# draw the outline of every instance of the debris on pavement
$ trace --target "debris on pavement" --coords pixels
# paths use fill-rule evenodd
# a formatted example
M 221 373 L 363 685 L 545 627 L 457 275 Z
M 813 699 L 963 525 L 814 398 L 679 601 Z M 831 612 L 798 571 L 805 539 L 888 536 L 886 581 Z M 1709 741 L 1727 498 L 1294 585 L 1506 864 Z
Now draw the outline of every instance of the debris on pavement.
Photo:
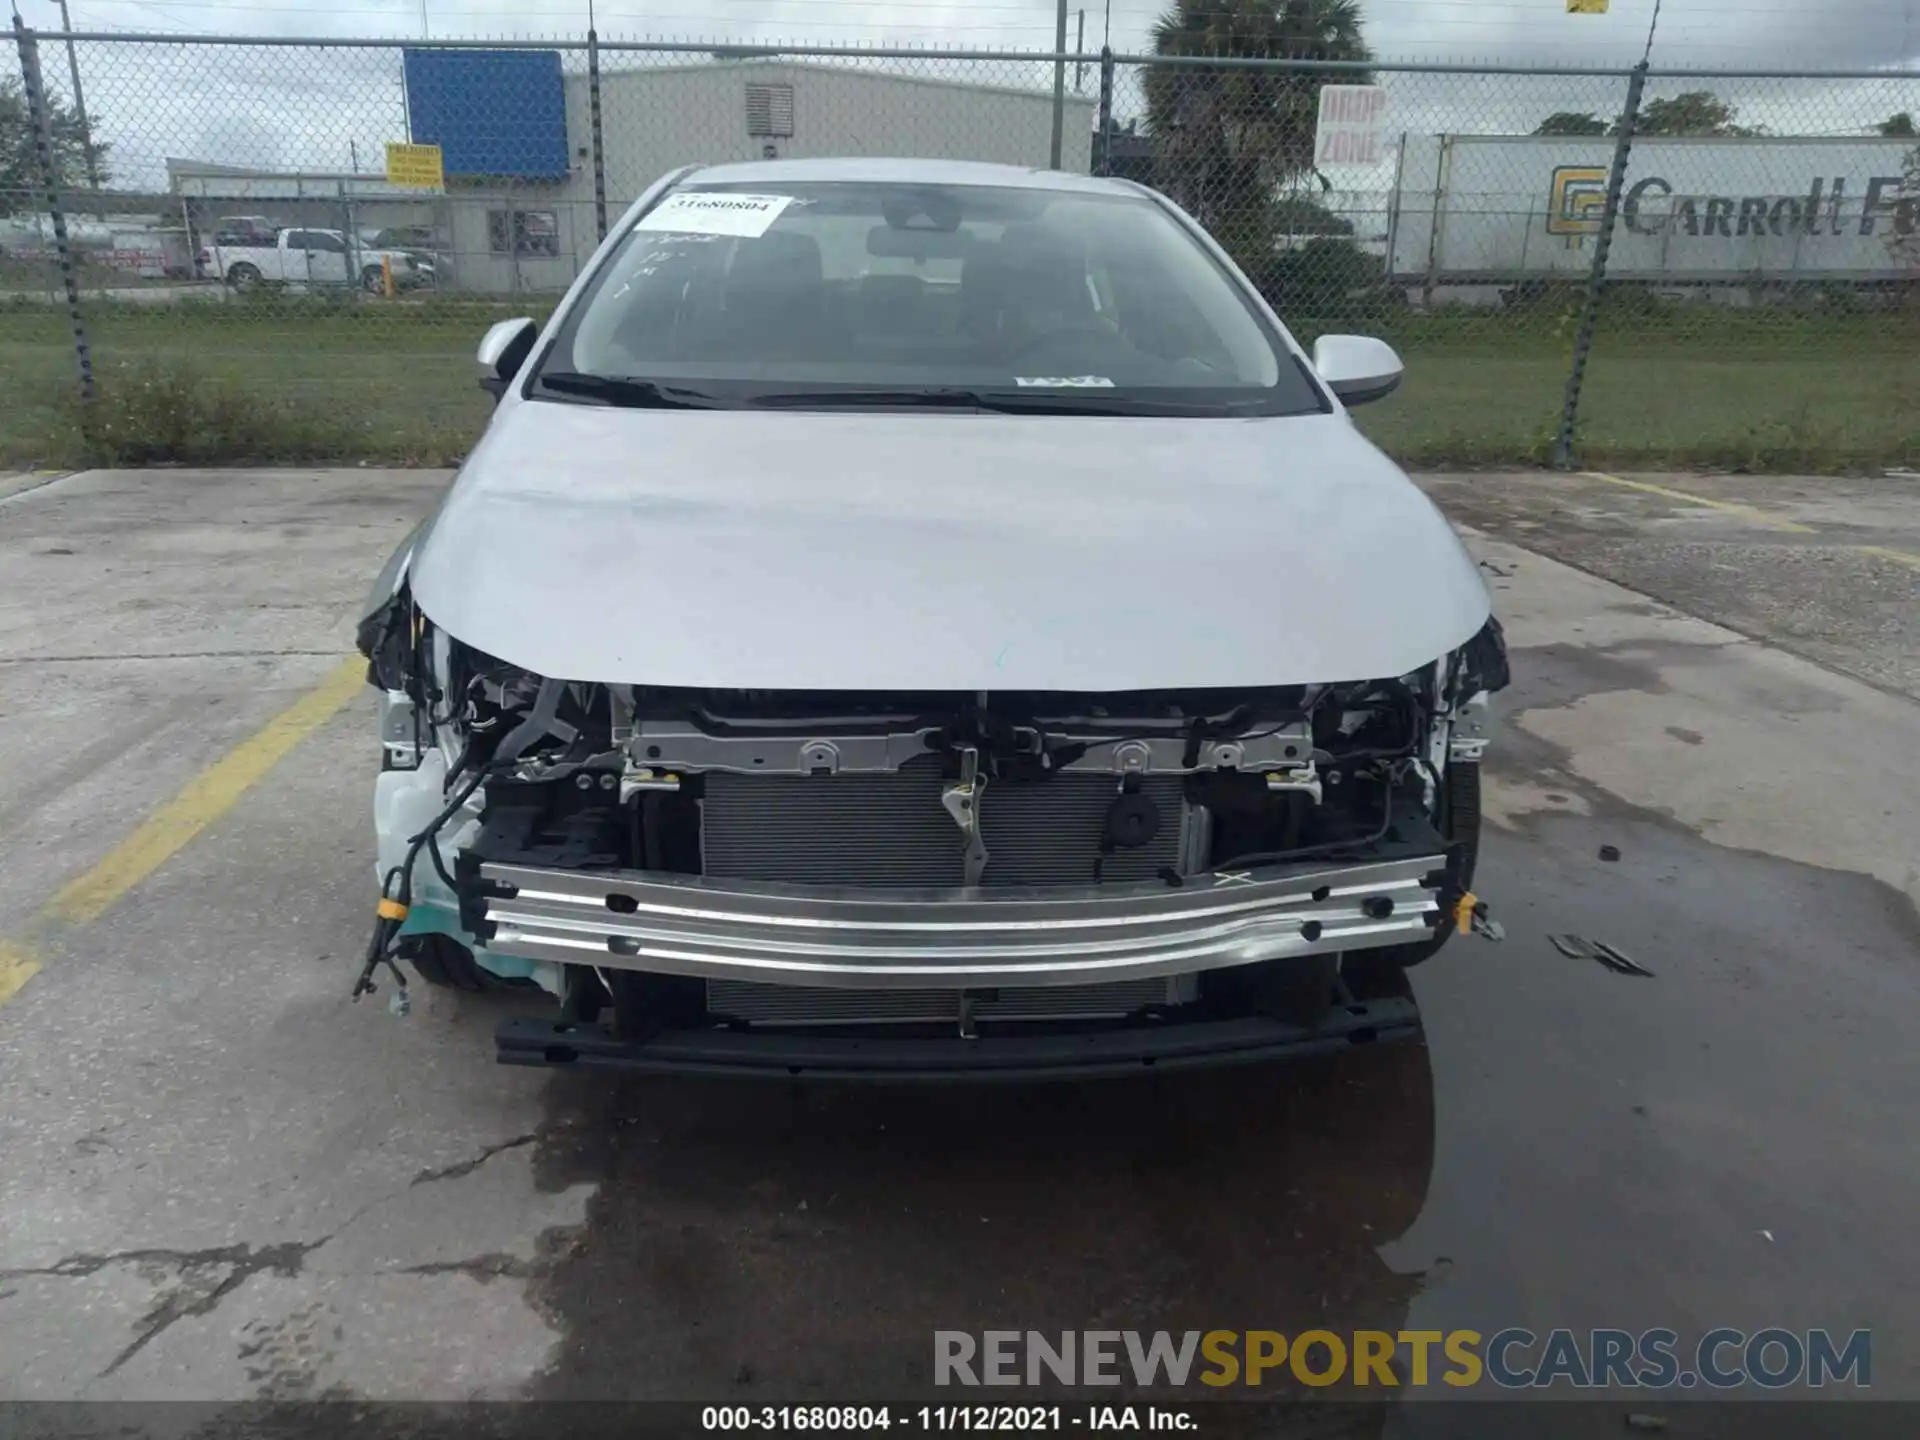
M 1599 849 L 1599 859 L 1604 862 L 1618 862 L 1621 858 L 1621 852 L 1619 848 L 1611 844 L 1602 844 Z
M 1592 960 L 1617 973 L 1653 978 L 1655 972 L 1643 966 L 1609 944 L 1573 934 L 1550 934 L 1547 938 L 1552 945 L 1568 958 Z
M 1455 930 L 1462 934 L 1477 934 L 1490 941 L 1503 941 L 1506 933 L 1502 925 L 1491 918 L 1487 904 L 1469 891 L 1461 895 L 1454 905 Z
M 1636 1430 L 1659 1431 L 1667 1429 L 1669 1422 L 1663 1417 L 1642 1413 L 1630 1413 L 1624 1418 L 1627 1428 Z

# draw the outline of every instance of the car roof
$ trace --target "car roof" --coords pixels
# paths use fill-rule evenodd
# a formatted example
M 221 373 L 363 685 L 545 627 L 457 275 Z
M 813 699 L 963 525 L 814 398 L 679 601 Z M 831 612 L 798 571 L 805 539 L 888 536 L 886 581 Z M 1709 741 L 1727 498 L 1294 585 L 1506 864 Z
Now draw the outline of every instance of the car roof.
M 828 158 L 824 157 L 720 164 L 701 168 L 683 178 L 683 185 L 823 181 L 903 182 L 1131 195 L 1141 194 L 1140 189 L 1125 181 L 1049 169 L 967 161 L 908 158 L 864 157 Z

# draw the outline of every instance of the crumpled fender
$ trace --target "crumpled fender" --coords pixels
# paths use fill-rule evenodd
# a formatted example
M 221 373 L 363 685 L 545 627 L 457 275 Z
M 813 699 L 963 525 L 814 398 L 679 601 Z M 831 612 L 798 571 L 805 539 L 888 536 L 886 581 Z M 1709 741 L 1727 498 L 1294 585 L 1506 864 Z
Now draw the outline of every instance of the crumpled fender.
M 355 632 L 356 649 L 369 660 L 367 683 L 385 690 L 406 690 L 411 649 L 404 618 L 411 608 L 408 584 L 413 559 L 432 527 L 435 515 L 428 515 L 403 539 L 386 561 L 361 606 Z
M 1469 695 L 1479 692 L 1495 693 L 1506 688 L 1512 679 L 1503 628 L 1496 617 L 1490 615 L 1482 629 L 1461 648 L 1463 689 Z

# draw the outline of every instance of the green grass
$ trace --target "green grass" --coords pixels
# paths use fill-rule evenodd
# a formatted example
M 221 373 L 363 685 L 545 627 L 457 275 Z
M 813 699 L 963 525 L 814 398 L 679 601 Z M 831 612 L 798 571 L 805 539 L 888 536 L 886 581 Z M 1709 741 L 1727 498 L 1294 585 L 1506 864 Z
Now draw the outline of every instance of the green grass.
M 471 351 L 485 326 L 528 307 L 444 297 L 388 304 L 272 296 L 247 304 L 95 304 L 89 317 L 99 397 L 84 430 L 73 395 L 74 358 L 64 309 L 19 299 L 0 304 L 0 464 L 294 461 L 454 464 L 484 426 L 491 402 L 478 388 Z M 1832 315 L 1692 306 L 1665 312 L 1638 307 L 1609 312 L 1587 373 L 1575 459 L 1587 466 L 1844 471 L 1920 460 L 1920 316 L 1891 312 Z M 1399 346 L 1409 370 L 1400 394 L 1355 414 L 1363 430 L 1406 465 L 1458 467 L 1539 464 L 1548 460 L 1563 400 L 1572 326 L 1565 310 L 1400 312 L 1299 326 L 1304 337 L 1330 329 L 1373 330 Z
M 1834 353 L 1806 340 L 1784 337 L 1774 346 L 1731 357 L 1714 347 L 1636 338 L 1600 341 L 1587 366 L 1576 433 L 1576 462 L 1587 467 L 1758 470 L 1829 473 L 1912 463 L 1920 454 L 1920 347 L 1899 348 L 1886 342 Z M 1482 353 L 1454 348 L 1406 352 L 1408 377 L 1398 395 L 1354 413 L 1362 430 L 1405 465 L 1462 467 L 1547 463 L 1564 402 L 1567 362 L 1564 354 L 1534 354 Z
M 96 306 L 88 326 L 98 397 L 91 422 L 83 428 L 75 395 L 77 369 L 64 309 L 0 302 L 0 381 L 18 401 L 0 407 L 0 465 L 45 464 L 358 460 L 434 465 L 457 462 L 484 425 L 492 402 L 478 387 L 472 351 L 487 324 L 527 310 L 443 301 L 381 306 L 293 299 L 248 304 Z
M 1580 463 L 1596 467 L 1693 468 L 1819 473 L 1909 464 L 1920 457 L 1920 342 L 1822 355 L 1818 345 L 1788 343 L 1783 354 L 1758 358 L 1709 353 L 1663 352 L 1643 341 L 1598 346 L 1588 369 L 1577 434 Z

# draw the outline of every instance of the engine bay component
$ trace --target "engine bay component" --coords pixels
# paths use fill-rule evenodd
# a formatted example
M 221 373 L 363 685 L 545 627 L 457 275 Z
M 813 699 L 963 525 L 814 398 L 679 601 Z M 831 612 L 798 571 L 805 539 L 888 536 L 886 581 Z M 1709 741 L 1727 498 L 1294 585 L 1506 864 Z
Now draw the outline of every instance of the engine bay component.
M 698 691 L 574 682 L 531 674 L 438 632 L 402 589 L 361 626 L 381 700 L 382 763 L 394 786 L 417 788 L 406 830 L 383 840 L 379 915 L 356 991 L 427 939 L 473 959 L 446 972 L 527 976 L 555 992 L 582 1021 L 608 1006 L 629 1039 L 679 1027 L 764 1027 L 888 1033 L 931 1024 L 974 1042 L 1021 1027 L 1155 1023 L 1158 1016 L 1232 1015 L 1264 986 L 1215 981 L 1254 968 L 1367 949 L 1413 954 L 1453 929 L 1449 910 L 1471 876 L 1446 825 L 1440 777 L 1472 762 L 1487 686 L 1505 680 L 1504 644 L 1494 626 L 1472 645 L 1406 677 L 1260 690 L 1099 695 Z M 430 902 L 415 905 L 415 877 L 426 874 Z M 1492 929 L 1478 914 L 1457 928 Z
M 978 773 L 978 754 L 968 747 L 960 752 L 961 765 L 959 779 L 942 787 L 941 803 L 965 838 L 963 856 L 964 884 L 969 887 L 979 886 L 990 856 L 981 835 L 980 819 L 985 783 Z
M 1160 815 L 1158 808 L 1149 797 L 1141 793 L 1139 776 L 1130 775 L 1109 807 L 1103 830 L 1102 844 L 1103 854 L 1117 850 L 1132 850 L 1147 845 L 1159 831 Z
M 1452 694 L 1442 688 L 1440 666 L 1401 679 L 1235 692 L 1166 692 L 1119 695 L 715 692 L 573 683 L 529 674 L 438 634 L 402 594 L 362 626 L 371 666 L 387 686 L 382 725 L 389 764 L 405 764 L 436 744 L 448 758 L 447 785 L 484 786 L 483 825 L 518 824 L 526 845 L 558 849 L 576 863 L 810 883 L 983 885 L 1092 883 L 1196 874 L 1209 867 L 1312 859 L 1383 839 L 1399 795 L 1433 808 L 1429 738 L 1504 659 L 1497 640 L 1447 660 Z

